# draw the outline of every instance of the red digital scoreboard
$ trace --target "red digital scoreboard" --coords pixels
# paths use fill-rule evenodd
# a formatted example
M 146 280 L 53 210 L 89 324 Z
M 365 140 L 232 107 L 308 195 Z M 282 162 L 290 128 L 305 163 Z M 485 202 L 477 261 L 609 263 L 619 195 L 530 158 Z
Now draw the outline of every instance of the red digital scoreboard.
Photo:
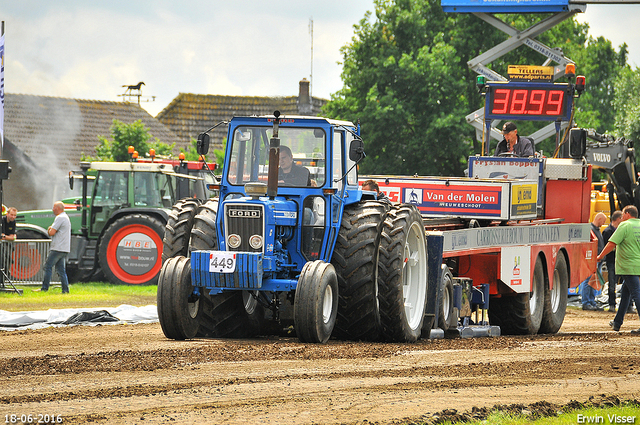
M 520 120 L 569 121 L 573 102 L 573 91 L 568 84 L 560 83 L 532 83 L 510 82 L 508 83 L 492 83 L 488 84 L 486 95 L 485 114 L 485 119 Z

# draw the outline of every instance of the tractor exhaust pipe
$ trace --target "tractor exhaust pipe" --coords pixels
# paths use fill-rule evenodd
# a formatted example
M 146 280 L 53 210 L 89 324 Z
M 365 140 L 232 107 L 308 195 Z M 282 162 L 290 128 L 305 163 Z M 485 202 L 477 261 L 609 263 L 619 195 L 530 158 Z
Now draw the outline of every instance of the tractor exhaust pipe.
M 277 196 L 278 185 L 279 165 L 280 140 L 278 136 L 278 130 L 280 119 L 279 121 L 280 111 L 274 111 L 273 134 L 270 140 L 269 159 L 267 190 L 267 195 L 271 200 Z

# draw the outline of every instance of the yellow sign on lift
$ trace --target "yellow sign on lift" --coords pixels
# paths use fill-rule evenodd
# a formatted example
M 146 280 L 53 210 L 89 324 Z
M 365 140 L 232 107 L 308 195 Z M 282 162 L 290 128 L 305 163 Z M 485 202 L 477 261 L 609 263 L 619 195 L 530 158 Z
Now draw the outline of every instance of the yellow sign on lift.
M 531 81 L 552 82 L 554 71 L 553 67 L 549 66 L 519 65 L 508 65 L 508 74 L 510 81 Z

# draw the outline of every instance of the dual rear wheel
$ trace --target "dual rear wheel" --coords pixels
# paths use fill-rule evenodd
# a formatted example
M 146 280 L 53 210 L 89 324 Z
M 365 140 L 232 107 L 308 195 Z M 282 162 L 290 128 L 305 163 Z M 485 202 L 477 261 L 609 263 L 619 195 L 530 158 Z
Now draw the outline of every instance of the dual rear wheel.
M 567 264 L 564 255 L 561 251 L 556 259 L 553 275 L 553 282 L 549 282 L 549 278 L 544 266 L 542 256 L 537 257 L 534 269 L 531 292 L 523 293 L 512 296 L 492 299 L 490 304 L 489 315 L 491 323 L 500 326 L 502 334 L 512 335 L 530 335 L 538 333 L 555 333 L 560 329 L 566 312 L 569 277 Z

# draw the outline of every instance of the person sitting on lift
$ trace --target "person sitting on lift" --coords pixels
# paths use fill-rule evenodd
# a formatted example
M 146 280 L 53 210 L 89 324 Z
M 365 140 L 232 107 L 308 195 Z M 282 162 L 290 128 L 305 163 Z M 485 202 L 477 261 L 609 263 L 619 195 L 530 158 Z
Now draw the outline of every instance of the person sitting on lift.
M 279 160 L 280 166 L 278 179 L 279 183 L 288 186 L 311 186 L 310 171 L 306 168 L 298 165 L 294 163 L 292 153 L 290 148 L 286 146 L 281 146 L 280 149 Z
M 506 122 L 503 127 L 503 140 L 497 144 L 494 156 L 507 155 L 511 154 L 511 155 L 519 157 L 528 157 L 534 155 L 533 143 L 531 139 L 519 136 L 516 125 L 512 122 Z

